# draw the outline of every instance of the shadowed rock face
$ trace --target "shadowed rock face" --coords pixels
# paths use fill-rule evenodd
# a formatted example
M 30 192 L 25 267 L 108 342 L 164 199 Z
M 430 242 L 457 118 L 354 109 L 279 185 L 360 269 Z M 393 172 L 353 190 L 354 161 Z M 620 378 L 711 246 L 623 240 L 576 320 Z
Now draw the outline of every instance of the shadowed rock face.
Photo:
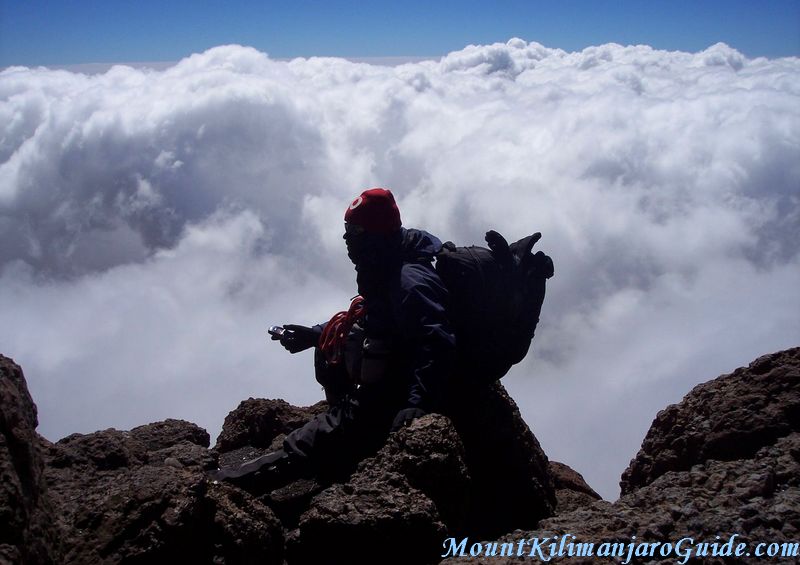
M 760 542 L 796 544 L 800 535 L 800 433 L 797 429 L 797 404 L 800 387 L 800 347 L 759 358 L 749 366 L 696 387 L 682 402 L 659 413 L 638 454 L 622 477 L 628 491 L 616 502 L 597 501 L 564 511 L 539 523 L 536 529 L 515 532 L 496 540 L 501 544 L 532 538 L 567 539 L 576 543 L 631 542 L 633 535 L 639 541 L 675 542 L 685 536 L 700 542 L 714 542 L 718 535 L 726 542 L 732 534 L 738 534 L 737 542 L 751 542 L 751 550 Z M 476 563 L 496 565 L 530 563 L 532 558 L 525 552 L 522 556 L 448 558 L 444 563 Z M 766 558 L 742 557 L 694 559 L 694 563 L 764 563 Z M 598 558 L 559 558 L 559 563 L 596 563 Z M 663 559 L 657 556 L 635 562 L 675 564 L 676 558 Z M 797 556 L 771 562 L 797 563 Z M 563 484 L 556 470 L 556 485 Z
M 447 411 L 449 425 L 455 429 L 456 443 L 447 449 L 460 449 L 470 479 L 468 483 L 457 483 L 463 489 L 451 497 L 459 497 L 465 501 L 455 522 L 446 517 L 445 523 L 451 531 L 463 531 L 478 536 L 498 535 L 516 527 L 532 527 L 540 519 L 553 514 L 556 504 L 555 492 L 547 458 L 539 443 L 522 418 L 516 405 L 498 382 L 492 388 L 479 391 L 453 391 L 452 401 Z M 273 434 L 282 433 L 311 418 L 320 405 L 304 412 L 279 401 L 252 399 L 244 402 L 226 418 L 221 437 L 237 437 L 236 441 L 218 441 L 217 448 L 221 451 L 220 460 L 224 465 L 233 465 L 260 455 L 279 446 L 275 441 L 270 449 L 270 438 L 261 430 L 269 430 Z M 281 518 L 293 523 L 308 498 L 320 489 L 320 484 L 315 488 L 289 489 L 278 492 Z M 438 489 L 452 488 L 444 483 Z M 429 442 L 429 451 L 437 443 Z
M 518 531 L 497 540 L 499 544 L 533 538 L 557 540 L 564 536 L 575 543 L 631 542 L 634 536 L 640 541 L 673 543 L 687 536 L 699 542 L 713 542 L 718 535 L 725 541 L 733 534 L 738 534 L 737 542 L 752 542 L 751 550 L 757 542 L 796 543 L 800 534 L 800 434 L 792 433 L 772 445 L 761 448 L 753 458 L 734 461 L 709 460 L 684 472 L 670 472 L 612 504 L 602 501 L 542 521 L 536 530 Z M 447 559 L 444 563 L 467 563 L 493 565 L 530 564 L 533 558 L 524 553 L 518 556 Z M 690 563 L 766 563 L 765 558 L 704 558 Z M 599 562 L 599 558 L 565 558 L 556 562 L 571 564 L 590 564 Z M 676 564 L 677 558 L 639 559 L 636 563 Z M 769 562 L 797 563 L 795 558 Z
M 31 399 L 21 368 L 10 359 L 0 355 L 0 563 L 25 563 L 36 564 L 53 562 L 57 554 L 56 534 L 50 522 L 53 513 L 44 479 L 44 460 L 41 453 L 43 440 L 34 432 L 38 423 L 36 407 Z
M 533 527 L 541 518 L 553 515 L 556 507 L 556 495 L 548 460 L 538 441 L 522 418 L 516 404 L 499 382 L 490 389 L 481 391 L 453 391 L 448 412 L 464 445 L 466 464 L 472 479 L 472 486 L 469 493 L 470 504 L 467 510 L 465 530 L 476 536 L 488 537 L 519 528 Z
M 429 415 L 414 422 L 411 426 L 391 435 L 386 444 L 375 456 L 362 462 L 347 483 L 332 485 L 313 498 L 307 511 L 301 516 L 295 541 L 290 547 L 290 561 L 298 563 L 433 563 L 448 529 L 462 521 L 467 502 L 464 496 L 469 484 L 461 443 L 450 421 L 440 415 Z
M 161 563 L 281 563 L 284 550 L 283 529 L 271 511 L 246 493 L 225 485 L 209 485 L 204 470 L 217 467 L 216 455 L 208 450 L 208 433 L 193 424 L 173 419 L 144 426 L 125 432 L 111 429 L 91 434 L 73 434 L 53 445 L 36 434 L 36 408 L 28 393 L 22 371 L 10 359 L 0 356 L 0 474 L 0 563 L 24 564 Z
M 235 464 L 276 447 L 284 435 L 326 408 L 323 402 L 309 408 L 296 408 L 282 401 L 248 399 L 229 415 L 214 451 L 209 449 L 208 432 L 187 421 L 167 420 L 124 431 L 111 429 L 88 434 L 73 434 L 53 444 L 36 435 L 36 411 L 19 368 L 3 358 L 2 468 L 4 475 L 1 563 L 142 563 L 167 562 L 216 563 L 374 563 L 377 555 L 383 563 L 436 563 L 442 541 L 449 532 L 484 533 L 520 517 L 527 525 L 552 512 L 556 501 L 547 458 L 501 385 L 483 395 L 477 405 L 462 397 L 451 419 L 432 413 L 389 437 L 385 445 L 342 482 L 329 484 L 302 479 L 257 498 L 231 485 L 208 482 L 206 472 L 223 461 Z M 495 453 L 493 466 L 484 454 Z M 506 498 L 504 504 L 493 502 L 497 496 Z
M 255 448 L 269 448 L 276 437 L 282 434 L 286 434 L 303 425 L 317 414 L 322 412 L 328 407 L 324 401 L 307 408 L 293 406 L 283 400 L 261 399 L 251 398 L 241 402 L 239 406 L 226 417 L 221 433 L 218 437 L 215 449 L 223 453 L 247 446 Z
M 86 435 L 74 434 L 50 446 L 46 453 L 48 487 L 56 509 L 55 519 L 62 541 L 62 558 L 65 563 L 153 563 L 157 562 L 216 563 L 265 563 L 280 560 L 283 552 L 283 532 L 280 524 L 271 511 L 245 493 L 224 485 L 209 485 L 204 471 L 217 467 L 214 454 L 208 451 L 209 435 L 191 422 L 168 420 L 124 432 L 111 429 Z

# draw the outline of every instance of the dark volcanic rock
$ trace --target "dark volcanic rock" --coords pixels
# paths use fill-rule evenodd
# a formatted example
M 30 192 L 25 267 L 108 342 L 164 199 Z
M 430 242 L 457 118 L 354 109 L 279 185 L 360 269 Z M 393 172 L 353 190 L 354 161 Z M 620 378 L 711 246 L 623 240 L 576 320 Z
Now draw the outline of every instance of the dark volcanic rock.
M 531 528 L 542 518 L 553 515 L 556 505 L 556 497 L 548 460 L 538 441 L 522 418 L 516 404 L 499 382 L 490 389 L 478 392 L 461 390 L 454 391 L 448 412 L 463 442 L 466 462 L 471 479 L 470 504 L 466 519 L 466 529 L 476 536 L 489 537 L 518 528 Z
M 227 485 L 218 485 L 214 484 L 206 496 L 211 503 L 207 509 L 213 513 L 213 522 L 209 531 L 210 539 L 206 542 L 209 550 L 203 557 L 205 563 L 237 565 L 242 564 L 263 565 L 283 563 L 284 538 L 280 523 L 270 509 L 249 497 L 246 493 Z M 177 562 L 189 562 L 183 559 Z
M 300 517 L 308 508 L 313 497 L 321 492 L 326 486 L 321 482 L 312 478 L 302 478 L 276 489 L 260 498 L 264 504 L 274 511 L 282 523 L 285 529 L 290 530 L 297 527 Z
M 470 478 L 464 461 L 465 453 L 459 437 L 450 421 L 442 416 L 433 414 L 415 421 L 409 426 L 391 434 L 383 448 L 374 456 L 361 463 L 354 478 L 361 482 L 369 481 L 376 483 L 391 474 L 398 473 L 406 479 L 409 485 L 417 489 L 434 502 L 439 515 L 450 530 L 464 528 L 465 511 L 468 507 L 468 497 Z
M 249 398 L 243 402 L 225 418 L 222 430 L 214 450 L 219 452 L 219 467 L 237 467 L 243 463 L 280 448 L 286 434 L 303 425 L 316 415 L 327 409 L 327 404 L 323 401 L 309 407 L 296 407 L 282 400 Z M 291 483 L 260 497 L 261 501 L 270 507 L 278 516 L 285 528 L 295 528 L 300 516 L 307 508 L 312 497 L 324 489 L 324 485 L 314 480 L 302 479 Z
M 63 473 L 53 478 L 59 482 L 58 493 L 59 521 L 64 535 L 65 563 L 129 562 L 136 563 L 176 562 L 208 563 L 279 563 L 283 544 L 280 525 L 270 511 L 241 491 L 222 485 L 214 485 L 210 490 L 203 474 L 186 472 L 169 466 L 159 467 L 147 465 L 114 473 L 86 474 L 85 481 L 77 476 L 67 476 Z
M 120 431 L 111 429 L 91 434 L 73 434 L 58 441 L 49 453 L 51 466 L 58 468 L 88 465 L 99 470 L 110 470 L 140 466 L 149 463 L 157 465 L 166 463 L 176 467 L 194 466 L 203 469 L 216 468 L 216 462 L 208 451 L 209 437 L 207 432 L 193 423 L 179 420 L 167 420 L 138 427 L 130 431 Z
M 759 358 L 748 367 L 695 388 L 682 402 L 659 413 L 640 450 L 623 477 L 625 493 L 616 503 L 603 502 L 575 470 L 549 461 L 502 386 L 477 394 L 457 391 L 446 417 L 432 414 L 389 436 L 384 446 L 338 485 L 302 479 L 257 499 L 233 486 L 208 482 L 205 471 L 217 467 L 218 452 L 208 449 L 208 433 L 190 422 L 168 420 L 124 431 L 107 430 L 90 434 L 73 434 L 52 445 L 35 434 L 36 412 L 18 366 L 0 356 L 0 473 L 0 563 L 285 563 L 436 563 L 446 537 L 469 537 L 469 544 L 506 534 L 497 543 L 515 544 L 533 538 L 565 539 L 575 543 L 674 542 L 683 537 L 710 543 L 737 534 L 742 542 L 796 543 L 800 534 L 800 370 L 799 348 Z M 323 403 L 304 410 L 279 401 L 250 400 L 231 413 L 218 446 L 232 460 L 265 452 L 285 434 L 325 408 Z M 499 565 L 537 560 L 527 555 L 466 557 L 448 561 Z M 595 563 L 596 557 L 557 560 L 566 563 Z M 676 563 L 674 556 L 636 563 Z M 723 563 L 720 559 L 701 558 L 692 562 Z M 727 563 L 764 562 L 753 557 Z
M 612 504 L 602 501 L 572 512 L 542 521 L 536 530 L 515 532 L 502 538 L 497 542 L 517 542 L 523 539 L 574 536 L 573 543 L 631 542 L 634 535 L 637 541 L 674 543 L 684 537 L 691 537 L 697 542 L 715 542 L 718 535 L 726 542 L 732 534 L 738 534 L 737 541 L 751 542 L 750 551 L 759 542 L 796 543 L 800 534 L 800 434 L 793 433 L 772 445 L 761 448 L 752 459 L 733 461 L 707 461 L 683 472 L 670 472 Z M 533 559 L 526 553 L 522 556 L 449 559 L 443 563 L 472 563 L 489 565 L 529 564 Z M 691 563 L 765 563 L 767 558 L 738 558 L 692 560 Z M 559 563 L 586 564 L 599 562 L 596 558 L 558 558 Z M 657 563 L 673 565 L 679 560 L 674 557 L 668 559 L 636 560 L 636 563 Z M 796 559 L 773 560 L 769 562 L 796 563 Z
M 638 453 L 622 476 L 621 485 L 623 495 L 650 483 L 668 471 L 683 471 L 709 459 L 714 459 L 727 461 L 752 457 L 760 448 L 793 431 L 800 431 L 800 347 L 760 357 L 747 367 L 697 386 L 678 405 L 672 405 L 658 413 Z
M 785 544 L 789 550 L 796 549 L 800 532 L 800 432 L 795 431 L 797 414 L 798 348 L 759 358 L 746 368 L 696 387 L 681 403 L 660 413 L 648 435 L 642 450 L 632 466 L 639 474 L 626 471 L 626 478 L 637 477 L 641 480 L 615 503 L 598 501 L 542 521 L 535 530 L 517 531 L 500 539 L 499 543 L 535 538 L 566 538 L 576 543 L 631 542 L 635 535 L 638 542 L 675 542 L 685 536 L 699 542 L 727 541 L 733 533 L 738 535 L 736 543 L 747 542 L 752 552 L 758 542 Z M 445 563 L 476 563 L 502 565 L 531 562 L 532 557 L 525 555 L 517 557 L 482 557 L 449 559 Z M 697 558 L 689 562 L 716 563 L 762 563 L 766 559 L 753 557 Z M 673 464 L 678 458 L 675 454 L 688 458 L 689 466 L 684 469 L 663 469 L 660 456 Z M 674 563 L 679 559 L 671 558 L 638 559 L 637 563 Z M 565 563 L 596 563 L 596 558 L 557 559 Z M 741 438 L 744 445 L 724 450 L 736 438 Z M 770 560 L 781 563 L 797 563 L 797 557 Z M 749 414 L 750 403 L 759 410 L 759 414 Z M 689 443 L 680 442 L 684 433 L 693 439 Z M 665 454 L 659 453 L 658 446 L 670 451 Z M 556 483 L 562 481 L 556 471 Z M 706 436 L 709 446 L 701 441 Z
M 57 541 L 51 521 L 52 510 L 44 478 L 44 462 L 41 452 L 42 440 L 35 431 L 38 422 L 36 407 L 31 399 L 21 368 L 10 359 L 0 354 L 0 563 L 18 563 L 39 564 L 57 562 Z
M 348 482 L 331 486 L 313 499 L 308 511 L 301 517 L 297 537 L 291 547 L 290 563 L 430 563 L 438 561 L 438 553 L 448 528 L 460 528 L 465 508 L 469 481 L 459 438 L 449 420 L 439 415 L 429 415 L 390 436 L 386 444 L 375 456 L 364 461 Z
M 303 425 L 317 414 L 323 412 L 327 407 L 326 402 L 320 402 L 312 406 L 303 408 L 291 405 L 283 400 L 257 399 L 251 398 L 241 402 L 239 406 L 226 417 L 215 447 L 221 453 L 228 452 L 244 447 L 251 447 L 268 449 L 278 434 L 286 434 Z
M 0 556 L 13 563 L 140 563 L 169 562 L 226 563 L 281 563 L 288 546 L 290 563 L 372 562 L 419 563 L 436 562 L 445 533 L 484 532 L 517 520 L 527 525 L 552 512 L 555 498 L 547 460 L 511 399 L 500 386 L 475 398 L 457 398 L 452 421 L 440 415 L 428 415 L 390 437 L 379 453 L 363 462 L 345 483 L 329 486 L 310 480 L 300 480 L 257 499 L 231 485 L 208 483 L 205 471 L 217 467 L 219 457 L 244 458 L 258 455 L 278 444 L 281 437 L 326 408 L 324 402 L 303 410 L 280 401 L 246 400 L 229 416 L 217 446 L 223 453 L 207 449 L 210 440 L 206 431 L 189 422 L 169 420 L 122 431 L 112 429 L 88 434 L 73 434 L 52 445 L 35 435 L 36 413 L 18 367 L 9 365 L 3 372 L 3 411 L 4 535 Z M 475 450 L 471 457 L 463 445 Z
M 498 535 L 515 527 L 533 527 L 541 518 L 552 515 L 556 506 L 556 496 L 547 458 L 535 437 L 522 418 L 516 405 L 498 382 L 492 388 L 479 391 L 455 390 L 447 414 L 454 424 L 464 450 L 464 460 L 471 478 L 467 492 L 458 494 L 461 500 L 458 528 L 480 536 Z M 295 408 L 282 401 L 249 399 L 228 415 L 217 446 L 221 466 L 234 466 L 279 447 L 282 435 L 301 425 L 326 408 L 324 402 L 304 410 Z M 310 489 L 305 487 L 282 489 L 274 500 L 265 499 L 284 521 L 292 525 L 298 516 L 297 511 L 321 486 Z M 456 524 L 446 516 L 445 520 L 451 527 Z
M 206 448 L 193 442 L 208 443 L 208 435 L 194 424 L 174 420 L 139 427 L 129 432 L 108 430 L 85 435 L 74 434 L 50 446 L 46 473 L 49 489 L 56 508 L 55 519 L 60 530 L 65 563 L 145 563 L 168 562 L 213 563 L 281 563 L 283 550 L 283 533 L 280 524 L 271 511 L 245 493 L 224 485 L 208 485 L 204 469 L 215 468 L 217 463 Z
M 164 421 L 145 425 L 134 428 L 130 431 L 130 435 L 144 444 L 149 451 L 155 451 L 174 446 L 180 443 L 185 442 L 207 448 L 209 447 L 210 439 L 208 432 L 193 423 L 174 419 L 168 419 Z
M 556 489 L 557 507 L 557 513 L 560 514 L 576 509 L 585 507 L 596 501 L 601 499 L 600 495 L 593 490 L 585 481 L 583 476 L 568 466 L 560 462 L 550 461 L 550 472 Z
M 73 434 L 58 441 L 49 451 L 51 466 L 62 468 L 80 466 L 91 466 L 99 470 L 111 470 L 146 464 L 148 457 L 146 446 L 139 441 L 131 437 L 130 433 L 113 429 L 91 434 Z

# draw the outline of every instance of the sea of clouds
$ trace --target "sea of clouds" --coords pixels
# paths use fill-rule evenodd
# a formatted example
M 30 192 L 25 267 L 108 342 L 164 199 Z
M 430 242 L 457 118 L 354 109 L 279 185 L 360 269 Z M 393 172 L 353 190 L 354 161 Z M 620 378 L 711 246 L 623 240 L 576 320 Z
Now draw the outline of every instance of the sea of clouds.
M 608 44 L 570 53 L 514 38 L 509 43 L 468 47 L 439 59 L 383 67 L 328 57 L 279 61 L 246 46 L 219 46 L 158 71 L 117 65 L 100 75 L 13 66 L 0 72 L 0 351 L 22 364 L 39 411 L 40 432 L 50 439 L 111 427 L 122 429 L 170 417 L 192 420 L 217 435 L 225 415 L 247 397 L 281 397 L 300 405 L 321 399 L 309 352 L 293 356 L 265 338 L 268 324 L 317 322 L 346 307 L 356 288 L 341 237 L 344 208 L 364 187 L 385 186 L 395 191 L 406 226 L 420 227 L 461 244 L 482 243 L 484 231 L 495 228 L 513 240 L 541 230 L 540 246 L 557 265 L 531 355 L 504 380 L 549 456 L 574 466 L 605 498 L 617 498 L 617 481 L 660 408 L 677 401 L 695 385 L 773 351 L 800 343 L 800 58 L 749 59 L 722 43 L 696 54 Z

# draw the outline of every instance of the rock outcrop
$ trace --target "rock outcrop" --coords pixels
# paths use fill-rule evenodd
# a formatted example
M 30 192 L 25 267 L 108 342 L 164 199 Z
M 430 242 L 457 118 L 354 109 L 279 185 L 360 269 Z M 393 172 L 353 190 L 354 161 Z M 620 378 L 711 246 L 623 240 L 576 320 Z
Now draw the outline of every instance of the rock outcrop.
M 466 518 L 466 530 L 474 535 L 491 536 L 517 528 L 533 527 L 541 518 L 553 515 L 556 507 L 556 494 L 548 460 L 538 441 L 521 416 L 518 407 L 501 384 L 497 382 L 492 389 L 478 393 L 463 391 L 454 393 L 448 412 L 464 445 L 466 462 L 472 481 L 469 496 L 470 502 Z
M 300 518 L 295 543 L 290 546 L 292 563 L 429 563 L 435 561 L 442 541 L 450 528 L 460 526 L 467 504 L 465 494 L 469 485 L 469 477 L 460 440 L 451 423 L 443 416 L 429 415 L 414 422 L 411 426 L 391 435 L 386 444 L 375 456 L 362 462 L 351 478 L 345 484 L 335 484 L 316 495 Z
M 51 523 L 53 511 L 49 498 L 44 477 L 44 459 L 42 455 L 42 440 L 35 431 L 38 424 L 37 410 L 31 398 L 21 368 L 10 359 L 0 355 L 0 563 L 54 563 L 57 555 L 57 537 Z
M 323 401 L 306 408 L 293 406 L 283 400 L 261 399 L 251 398 L 241 402 L 239 406 L 227 416 L 215 447 L 220 452 L 229 452 L 247 446 L 255 448 L 270 448 L 276 438 L 283 436 L 304 424 L 314 416 L 322 412 L 327 408 L 327 404 Z
M 260 496 L 208 480 L 207 471 L 221 465 L 234 465 L 278 447 L 284 435 L 326 408 L 324 403 L 302 409 L 278 400 L 248 399 L 229 415 L 214 449 L 209 450 L 209 434 L 190 422 L 168 420 L 123 431 L 111 429 L 88 434 L 73 434 L 53 444 L 36 435 L 36 410 L 19 367 L 4 358 L 2 387 L 3 401 L 3 468 L 4 477 L 1 561 L 13 563 L 131 563 L 174 562 L 211 563 L 373 563 L 436 563 L 442 540 L 447 534 L 490 535 L 518 523 L 533 526 L 539 518 L 553 514 L 556 498 L 548 460 L 511 399 L 500 384 L 477 399 L 458 398 L 450 418 L 431 414 L 390 436 L 383 448 L 360 464 L 352 475 L 331 484 L 305 478 Z
M 522 418 L 515 403 L 499 383 L 479 395 L 464 393 L 455 398 L 448 412 L 450 418 L 429 416 L 407 430 L 392 435 L 379 453 L 363 462 L 348 481 L 328 488 L 314 481 L 300 481 L 262 497 L 265 504 L 273 508 L 288 528 L 299 527 L 298 533 L 310 531 L 342 531 L 350 528 L 359 535 L 335 535 L 330 542 L 331 547 L 342 547 L 336 540 L 351 540 L 356 546 L 365 544 L 354 540 L 363 534 L 363 517 L 358 511 L 340 516 L 331 508 L 361 508 L 369 497 L 363 493 L 382 492 L 383 513 L 397 521 L 396 528 L 416 527 L 415 539 L 436 532 L 437 544 L 415 545 L 418 552 L 424 546 L 431 559 L 440 545 L 442 532 L 457 532 L 480 536 L 496 535 L 516 526 L 533 526 L 543 517 L 552 515 L 556 505 L 555 489 L 546 455 Z M 313 417 L 322 404 L 306 410 L 294 408 L 279 401 L 249 399 L 243 403 L 227 417 L 220 437 L 226 439 L 217 443 L 221 465 L 233 465 L 263 454 L 281 445 L 270 434 L 282 434 Z M 379 520 L 381 530 L 392 531 L 391 527 L 374 508 L 366 511 L 371 520 Z M 421 558 L 419 552 L 412 556 L 399 553 L 406 561 Z M 347 562 L 358 560 L 349 552 Z M 305 534 L 300 537 L 306 541 L 313 538 Z M 385 477 L 392 477 L 392 483 L 385 483 Z
M 800 532 L 800 434 L 792 433 L 770 446 L 762 447 L 752 459 L 733 461 L 709 460 L 685 472 L 669 473 L 613 503 L 603 501 L 542 521 L 536 530 L 518 531 L 498 539 L 497 543 L 511 542 L 516 546 L 522 539 L 559 540 L 563 537 L 574 543 L 594 543 L 596 548 L 603 542 L 629 543 L 635 540 L 650 542 L 674 543 L 687 536 L 698 542 L 714 542 L 719 535 L 725 543 L 733 533 L 739 535 L 735 543 L 749 543 L 750 552 L 758 541 L 796 546 Z M 468 563 L 490 565 L 511 565 L 531 562 L 528 545 L 521 556 L 460 558 L 448 559 L 444 563 Z M 740 558 L 694 559 L 690 563 L 762 563 L 765 558 L 745 557 Z M 598 557 L 563 557 L 557 561 L 572 564 L 598 563 Z M 675 564 L 677 557 L 661 558 L 657 556 L 651 559 L 636 559 L 635 563 Z M 796 563 L 798 557 L 769 561 L 772 563 Z
M 236 487 L 208 480 L 206 470 L 262 454 L 279 445 L 283 435 L 325 409 L 324 402 L 309 408 L 296 408 L 281 401 L 248 399 L 229 415 L 214 450 L 205 431 L 190 422 L 168 420 L 123 431 L 113 430 L 71 435 L 53 444 L 36 435 L 37 416 L 19 366 L 0 356 L 0 473 L 0 564 L 192 562 L 221 564 L 390 563 L 426 564 L 440 561 L 444 539 L 450 537 L 491 549 L 535 538 L 583 543 L 673 542 L 683 537 L 712 542 L 737 533 L 739 543 L 771 542 L 800 552 L 800 347 L 760 358 L 747 367 L 694 388 L 680 403 L 660 412 L 622 479 L 623 496 L 614 504 L 602 500 L 574 469 L 548 459 L 500 384 L 477 400 L 458 397 L 446 416 L 432 414 L 391 435 L 377 453 L 361 462 L 352 474 L 334 482 L 302 479 L 257 497 Z M 523 555 L 466 555 L 444 563 L 526 564 L 537 556 Z M 764 559 L 694 557 L 690 563 L 756 563 Z M 676 557 L 634 558 L 635 563 L 675 563 Z M 563 563 L 596 563 L 596 556 L 558 558 Z M 772 563 L 794 563 L 798 558 L 770 559 Z
M 209 436 L 204 430 L 189 422 L 168 420 L 124 432 L 111 429 L 90 434 L 74 434 L 50 445 L 45 454 L 47 462 L 46 474 L 49 491 L 57 511 L 54 516 L 61 539 L 61 561 L 67 563 L 152 563 L 156 562 L 227 563 L 261 563 L 280 562 L 283 554 L 283 533 L 280 523 L 271 511 L 247 494 L 226 485 L 208 485 L 205 472 L 216 467 L 216 457 L 208 450 Z
M 553 479 L 556 491 L 557 505 L 557 513 L 563 514 L 572 510 L 585 507 L 598 500 L 602 500 L 602 497 L 597 493 L 587 484 L 582 475 L 568 466 L 562 463 L 554 461 L 550 461 L 550 474 Z
M 762 447 L 773 444 L 777 439 L 800 429 L 800 347 L 757 359 L 747 367 L 742 367 L 730 374 L 696 386 L 682 401 L 659 412 L 644 440 L 640 451 L 623 474 L 620 485 L 623 495 L 649 484 L 669 471 L 687 471 L 695 465 L 710 460 L 730 461 L 751 459 Z
M 725 541 L 737 533 L 736 543 L 748 543 L 749 552 L 760 542 L 776 543 L 781 551 L 798 552 L 791 557 L 770 559 L 771 563 L 796 563 L 800 557 L 800 437 L 797 418 L 800 395 L 800 347 L 759 358 L 750 365 L 696 387 L 679 403 L 659 412 L 639 452 L 623 475 L 624 494 L 617 502 L 595 501 L 540 521 L 536 529 L 515 531 L 495 541 L 499 544 L 531 539 L 599 543 L 640 541 L 668 543 L 687 537 L 699 542 Z M 519 556 L 449 558 L 443 563 L 465 563 L 504 565 L 530 562 L 532 558 L 525 552 Z M 693 557 L 692 563 L 763 563 L 765 558 L 744 555 L 737 557 Z M 565 557 L 557 561 L 574 564 L 597 563 L 598 557 Z M 676 557 L 662 558 L 658 556 L 635 559 L 636 563 L 676 563 Z
M 37 417 L 21 369 L 9 359 L 0 356 L 0 471 L 3 477 L 0 492 L 0 563 L 24 564 L 99 563 L 279 563 L 283 561 L 284 545 L 282 525 L 268 508 L 240 490 L 224 485 L 208 485 L 205 471 L 217 466 L 215 454 L 208 450 L 209 434 L 192 423 L 173 420 L 138 427 L 128 432 L 109 430 L 84 435 L 75 433 L 52 445 L 36 434 Z

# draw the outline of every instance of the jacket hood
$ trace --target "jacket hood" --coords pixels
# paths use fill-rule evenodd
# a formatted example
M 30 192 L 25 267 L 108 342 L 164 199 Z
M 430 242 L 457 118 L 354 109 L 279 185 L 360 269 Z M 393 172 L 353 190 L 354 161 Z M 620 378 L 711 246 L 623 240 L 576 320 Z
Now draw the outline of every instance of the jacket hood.
M 431 260 L 442 250 L 442 242 L 435 236 L 424 230 L 402 228 L 402 247 L 404 260 Z

